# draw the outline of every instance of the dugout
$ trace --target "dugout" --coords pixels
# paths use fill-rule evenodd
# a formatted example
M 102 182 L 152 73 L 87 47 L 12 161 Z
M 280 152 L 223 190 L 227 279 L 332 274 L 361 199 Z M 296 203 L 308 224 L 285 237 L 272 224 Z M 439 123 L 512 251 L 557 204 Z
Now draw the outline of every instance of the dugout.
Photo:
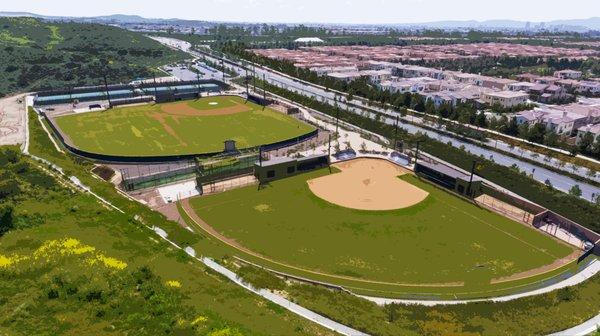
M 256 95 L 249 94 L 248 96 L 247 94 L 247 100 L 262 106 L 266 106 L 270 105 L 274 103 L 274 100 L 268 98 L 264 98 Z
M 267 161 L 257 162 L 256 161 L 254 169 L 255 177 L 262 183 L 268 182 L 288 177 L 313 170 L 323 168 L 329 166 L 329 156 L 325 154 L 321 155 L 316 155 L 300 158 L 278 157 Z
M 419 161 L 415 167 L 415 173 L 419 176 L 431 181 L 458 194 L 471 198 L 475 198 L 482 194 L 482 179 L 474 174 L 471 182 L 471 175 L 439 163 L 432 163 L 423 161 Z

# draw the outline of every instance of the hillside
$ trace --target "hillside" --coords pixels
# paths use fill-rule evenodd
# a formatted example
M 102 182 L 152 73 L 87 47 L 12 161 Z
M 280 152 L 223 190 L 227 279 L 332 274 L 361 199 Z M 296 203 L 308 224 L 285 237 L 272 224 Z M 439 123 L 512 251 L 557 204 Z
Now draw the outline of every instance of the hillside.
M 282 335 L 334 335 L 312 323 L 264 300 L 222 278 L 191 259 L 187 254 L 162 241 L 150 230 L 144 227 L 128 213 L 122 213 L 104 206 L 88 194 L 79 192 L 59 174 L 20 154 L 17 148 L 0 147 L 0 283 L 0 335 L 189 335 L 230 336 L 275 334 Z M 37 143 L 44 135 L 32 118 L 32 150 L 37 152 L 42 147 L 60 157 L 47 142 Z M 175 224 L 156 217 L 175 239 L 190 233 Z M 155 223 L 152 217 L 158 215 L 140 207 L 136 213 L 145 221 Z M 118 204 L 124 208 L 139 207 L 122 198 Z M 94 190 L 103 182 L 95 181 Z
M 138 77 L 150 76 L 153 67 L 186 58 L 185 54 L 171 50 L 140 34 L 109 26 L 93 24 L 65 23 L 49 23 L 38 19 L 18 17 L 20 18 L 0 18 L 0 97 L 15 92 L 70 86 L 101 84 L 104 72 L 110 82 L 127 82 Z

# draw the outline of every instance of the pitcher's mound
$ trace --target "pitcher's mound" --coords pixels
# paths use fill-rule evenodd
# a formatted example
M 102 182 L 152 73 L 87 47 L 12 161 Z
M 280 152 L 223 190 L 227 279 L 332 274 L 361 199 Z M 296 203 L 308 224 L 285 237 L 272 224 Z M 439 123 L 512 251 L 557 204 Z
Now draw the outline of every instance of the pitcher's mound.
M 397 177 L 407 173 L 407 171 L 385 160 L 362 158 L 332 165 L 342 171 L 340 173 L 328 175 L 307 181 L 310 190 L 319 197 L 331 203 L 348 208 L 364 210 L 391 210 L 409 207 L 422 201 L 428 196 L 427 192 Z

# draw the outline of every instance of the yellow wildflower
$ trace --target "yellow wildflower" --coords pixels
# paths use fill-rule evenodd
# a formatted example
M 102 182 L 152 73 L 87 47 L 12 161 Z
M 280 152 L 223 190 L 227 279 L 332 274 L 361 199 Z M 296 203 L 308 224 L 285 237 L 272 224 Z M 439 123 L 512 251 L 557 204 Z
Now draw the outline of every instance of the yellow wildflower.
M 170 286 L 171 287 L 179 288 L 181 287 L 181 283 L 179 281 L 175 280 L 168 280 L 170 281 L 166 281 L 166 285 Z
M 13 260 L 12 259 L 7 257 L 3 255 L 0 255 L 0 268 L 5 268 L 12 265 L 13 264 Z
M 127 264 L 124 262 L 115 258 L 105 256 L 101 254 L 99 254 L 95 257 L 100 261 L 107 267 L 121 270 L 127 267 Z
M 191 325 L 195 325 L 199 323 L 203 323 L 207 321 L 209 319 L 206 317 L 201 315 L 199 316 L 191 322 Z

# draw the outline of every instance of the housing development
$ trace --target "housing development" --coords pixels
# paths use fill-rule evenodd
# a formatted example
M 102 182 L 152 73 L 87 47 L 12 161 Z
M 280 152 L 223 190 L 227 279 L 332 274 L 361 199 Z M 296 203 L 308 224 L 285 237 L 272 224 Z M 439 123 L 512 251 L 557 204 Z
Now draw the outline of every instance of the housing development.
M 256 1 L 155 4 L 166 19 L 141 17 L 158 9 L 90 1 L 85 13 L 69 0 L 58 0 L 52 7 L 25 0 L 0 13 L 0 257 L 0 335 L 16 335 L 468 335 L 598 335 L 600 320 L 600 23 L 596 18 L 539 21 L 502 20 L 476 6 L 432 0 L 403 4 L 381 1 L 383 12 L 409 13 L 425 23 L 383 23 L 384 13 L 368 20 L 372 5 L 362 1 L 333 1 L 354 23 L 339 22 L 327 12 L 332 3 Z M 284 21 L 292 8 L 304 22 L 328 20 L 332 23 L 263 23 Z M 557 3 L 534 1 L 540 14 L 550 17 Z M 455 20 L 454 7 L 473 17 L 490 17 L 494 20 Z M 29 14 L 38 7 L 53 15 Z M 129 13 L 102 16 L 107 9 Z M 453 21 L 426 20 L 434 14 Z M 600 10 L 594 3 L 586 11 Z

